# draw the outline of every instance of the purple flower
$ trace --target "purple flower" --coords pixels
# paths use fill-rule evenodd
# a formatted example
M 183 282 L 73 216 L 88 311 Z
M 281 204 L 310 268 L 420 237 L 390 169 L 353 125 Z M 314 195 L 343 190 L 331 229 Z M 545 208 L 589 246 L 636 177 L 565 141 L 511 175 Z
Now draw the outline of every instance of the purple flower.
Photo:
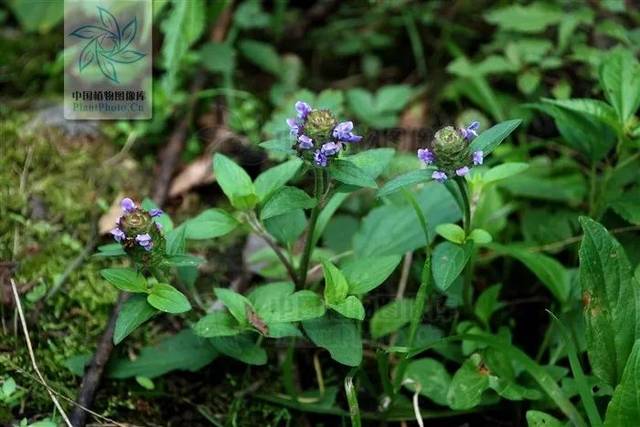
M 473 121 L 470 125 L 465 128 L 459 130 L 461 134 L 465 139 L 470 140 L 477 136 L 477 132 L 476 132 L 479 128 L 480 125 L 478 121 Z
M 290 129 L 291 136 L 292 135 L 297 137 L 299 135 L 301 126 L 300 125 L 296 119 L 290 118 L 286 120 L 286 121 Z
M 125 213 L 132 213 L 136 208 L 136 206 L 132 199 L 131 199 L 127 197 L 121 200 L 120 205 L 122 209 Z
M 456 175 L 459 176 L 466 176 L 469 172 L 469 167 L 465 166 L 456 170 Z
M 434 162 L 435 158 L 433 152 L 428 149 L 418 149 L 417 154 L 418 158 L 423 162 L 428 165 L 432 164 Z
M 447 176 L 445 172 L 439 171 L 434 171 L 432 174 L 432 179 L 433 179 L 438 182 L 442 183 L 446 181 L 447 180 Z
M 476 165 L 482 165 L 483 163 L 483 151 L 475 151 L 472 156 L 473 164 Z
M 352 133 L 353 127 L 353 122 L 349 121 L 345 121 L 347 122 L 342 122 L 337 125 L 334 129 L 332 133 L 333 137 L 339 141 L 348 142 L 359 142 L 362 138 L 362 136 L 359 136 Z
M 306 103 L 302 101 L 298 101 L 295 105 L 295 109 L 297 113 L 297 117 L 302 120 L 305 120 L 307 116 L 312 110 L 312 108 Z
M 298 138 L 299 143 L 299 147 L 304 150 L 313 148 L 313 140 L 309 137 L 305 135 L 300 135 Z
M 114 238 L 117 242 L 120 242 L 126 238 L 126 236 L 125 234 L 120 228 L 116 227 L 110 231 Z
M 149 234 L 145 233 L 146 234 L 138 234 L 135 239 L 137 243 L 147 251 L 151 250 L 153 246 L 153 242 L 151 237 Z
M 332 156 L 336 154 L 340 151 L 341 147 L 341 143 L 329 142 L 324 144 L 323 144 L 321 148 L 321 152 L 327 156 Z
M 316 165 L 322 167 L 326 167 L 327 165 L 328 159 L 326 154 L 321 151 L 323 150 L 316 150 L 314 154 L 314 161 Z
M 160 209 L 154 208 L 149 211 L 150 216 L 155 218 L 161 216 L 163 213 L 164 212 Z

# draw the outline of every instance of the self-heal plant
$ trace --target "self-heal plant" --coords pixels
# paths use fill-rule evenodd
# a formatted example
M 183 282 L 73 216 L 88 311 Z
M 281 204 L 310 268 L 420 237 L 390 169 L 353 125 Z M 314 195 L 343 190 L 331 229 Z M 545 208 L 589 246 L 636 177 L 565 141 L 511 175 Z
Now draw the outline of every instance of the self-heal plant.
M 115 228 L 110 231 L 116 241 L 122 244 L 125 251 L 138 263 L 149 267 L 160 268 L 163 261 L 165 240 L 160 223 L 153 220 L 164 213 L 159 209 L 155 208 L 148 211 L 136 205 L 132 199 L 128 198 L 124 198 L 120 203 L 123 214 L 118 219 Z
M 433 171 L 432 178 L 441 183 L 454 176 L 466 176 L 470 170 L 470 166 L 482 165 L 484 154 L 482 150 L 470 152 L 470 142 L 476 137 L 479 126 L 479 122 L 472 122 L 468 127 L 459 129 L 449 126 L 441 129 L 435 134 L 433 142 L 432 149 L 423 148 L 419 149 L 417 154 L 419 159 L 428 166 L 434 165 L 437 170 Z
M 295 103 L 296 117 L 287 120 L 291 135 L 295 137 L 296 142 L 294 145 L 299 154 L 305 159 L 311 161 L 318 167 L 327 167 L 330 159 L 336 156 L 345 148 L 345 144 L 361 142 L 362 137 L 353 133 L 353 122 L 347 121 L 338 123 L 336 116 L 328 109 L 313 109 L 307 102 L 299 101 Z
M 125 302 L 116 322 L 113 340 L 117 344 L 139 326 L 159 312 L 180 313 L 191 310 L 191 304 L 185 295 L 171 284 L 173 267 L 181 267 L 177 274 L 185 273 L 185 269 L 194 268 L 201 260 L 184 253 L 185 230 L 176 230 L 167 215 L 148 200 L 139 205 L 126 196 L 120 203 L 122 214 L 116 222 L 116 226 L 110 232 L 117 244 L 100 247 L 98 256 L 116 256 L 127 255 L 131 263 L 131 267 L 125 268 L 120 267 L 103 269 L 100 273 L 110 283 L 120 290 L 132 294 Z

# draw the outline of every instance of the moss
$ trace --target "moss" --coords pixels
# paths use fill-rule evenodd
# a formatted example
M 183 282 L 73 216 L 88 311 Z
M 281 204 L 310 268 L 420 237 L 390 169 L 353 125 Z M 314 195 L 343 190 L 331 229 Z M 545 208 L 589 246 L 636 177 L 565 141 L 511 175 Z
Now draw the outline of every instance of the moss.
M 92 224 L 101 212 L 99 200 L 115 198 L 114 189 L 122 185 L 123 178 L 101 166 L 106 158 L 113 153 L 100 141 L 81 141 L 67 138 L 58 131 L 36 131 L 31 125 L 31 117 L 27 114 L 1 112 L 0 117 L 0 132 L 3 136 L 0 160 L 0 181 L 3 185 L 0 194 L 0 259 L 17 261 L 14 278 L 22 294 L 21 298 L 39 366 L 52 387 L 67 396 L 75 396 L 78 380 L 62 364 L 67 358 L 76 354 L 91 352 L 106 323 L 117 293 L 97 275 L 103 261 L 86 260 L 70 274 L 60 290 L 52 296 L 47 295 L 67 268 L 83 251 L 92 234 Z M 0 336 L 0 349 L 11 349 L 8 354 L 1 354 L 0 365 L 8 367 L 19 386 L 27 390 L 26 412 L 33 414 L 50 412 L 51 402 L 44 388 L 34 380 L 21 331 L 5 330 Z M 6 301 L 1 313 L 5 320 L 13 318 L 12 301 Z M 4 325 L 9 329 L 12 322 L 5 321 Z

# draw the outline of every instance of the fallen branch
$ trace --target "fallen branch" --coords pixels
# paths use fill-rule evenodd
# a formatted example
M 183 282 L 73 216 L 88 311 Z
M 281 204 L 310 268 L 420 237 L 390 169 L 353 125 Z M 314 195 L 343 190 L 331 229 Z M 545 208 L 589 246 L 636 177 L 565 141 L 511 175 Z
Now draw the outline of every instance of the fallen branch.
M 114 346 L 113 337 L 116 320 L 121 309 L 124 303 L 128 298 L 128 293 L 121 292 L 118 296 L 117 302 L 113 310 L 107 326 L 99 342 L 95 353 L 89 366 L 84 375 L 79 391 L 77 399 L 78 404 L 74 409 L 71 415 L 71 419 L 74 427 L 81 427 L 85 425 L 87 413 L 84 407 L 91 407 L 97 389 L 100 383 L 101 378 Z

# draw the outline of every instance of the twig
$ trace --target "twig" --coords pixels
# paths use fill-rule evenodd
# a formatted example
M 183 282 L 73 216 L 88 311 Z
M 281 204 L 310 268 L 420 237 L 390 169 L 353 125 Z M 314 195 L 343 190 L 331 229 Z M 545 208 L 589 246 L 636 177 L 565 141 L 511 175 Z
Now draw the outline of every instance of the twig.
M 74 427 L 85 426 L 87 413 L 85 407 L 90 407 L 92 403 L 106 365 L 110 357 L 114 345 L 113 340 L 113 336 L 117 317 L 124 303 L 129 298 L 127 293 L 121 292 L 118 296 L 117 302 L 113 310 L 107 326 L 96 349 L 96 352 L 83 378 L 78 394 L 77 400 L 78 404 L 74 409 L 71 416 Z
M 58 411 L 68 427 L 73 427 L 66 414 L 52 390 L 48 385 L 37 365 L 34 353 L 29 335 L 20 299 L 14 280 L 10 279 L 12 290 L 21 324 L 32 366 L 38 377 L 45 386 L 50 397 Z

